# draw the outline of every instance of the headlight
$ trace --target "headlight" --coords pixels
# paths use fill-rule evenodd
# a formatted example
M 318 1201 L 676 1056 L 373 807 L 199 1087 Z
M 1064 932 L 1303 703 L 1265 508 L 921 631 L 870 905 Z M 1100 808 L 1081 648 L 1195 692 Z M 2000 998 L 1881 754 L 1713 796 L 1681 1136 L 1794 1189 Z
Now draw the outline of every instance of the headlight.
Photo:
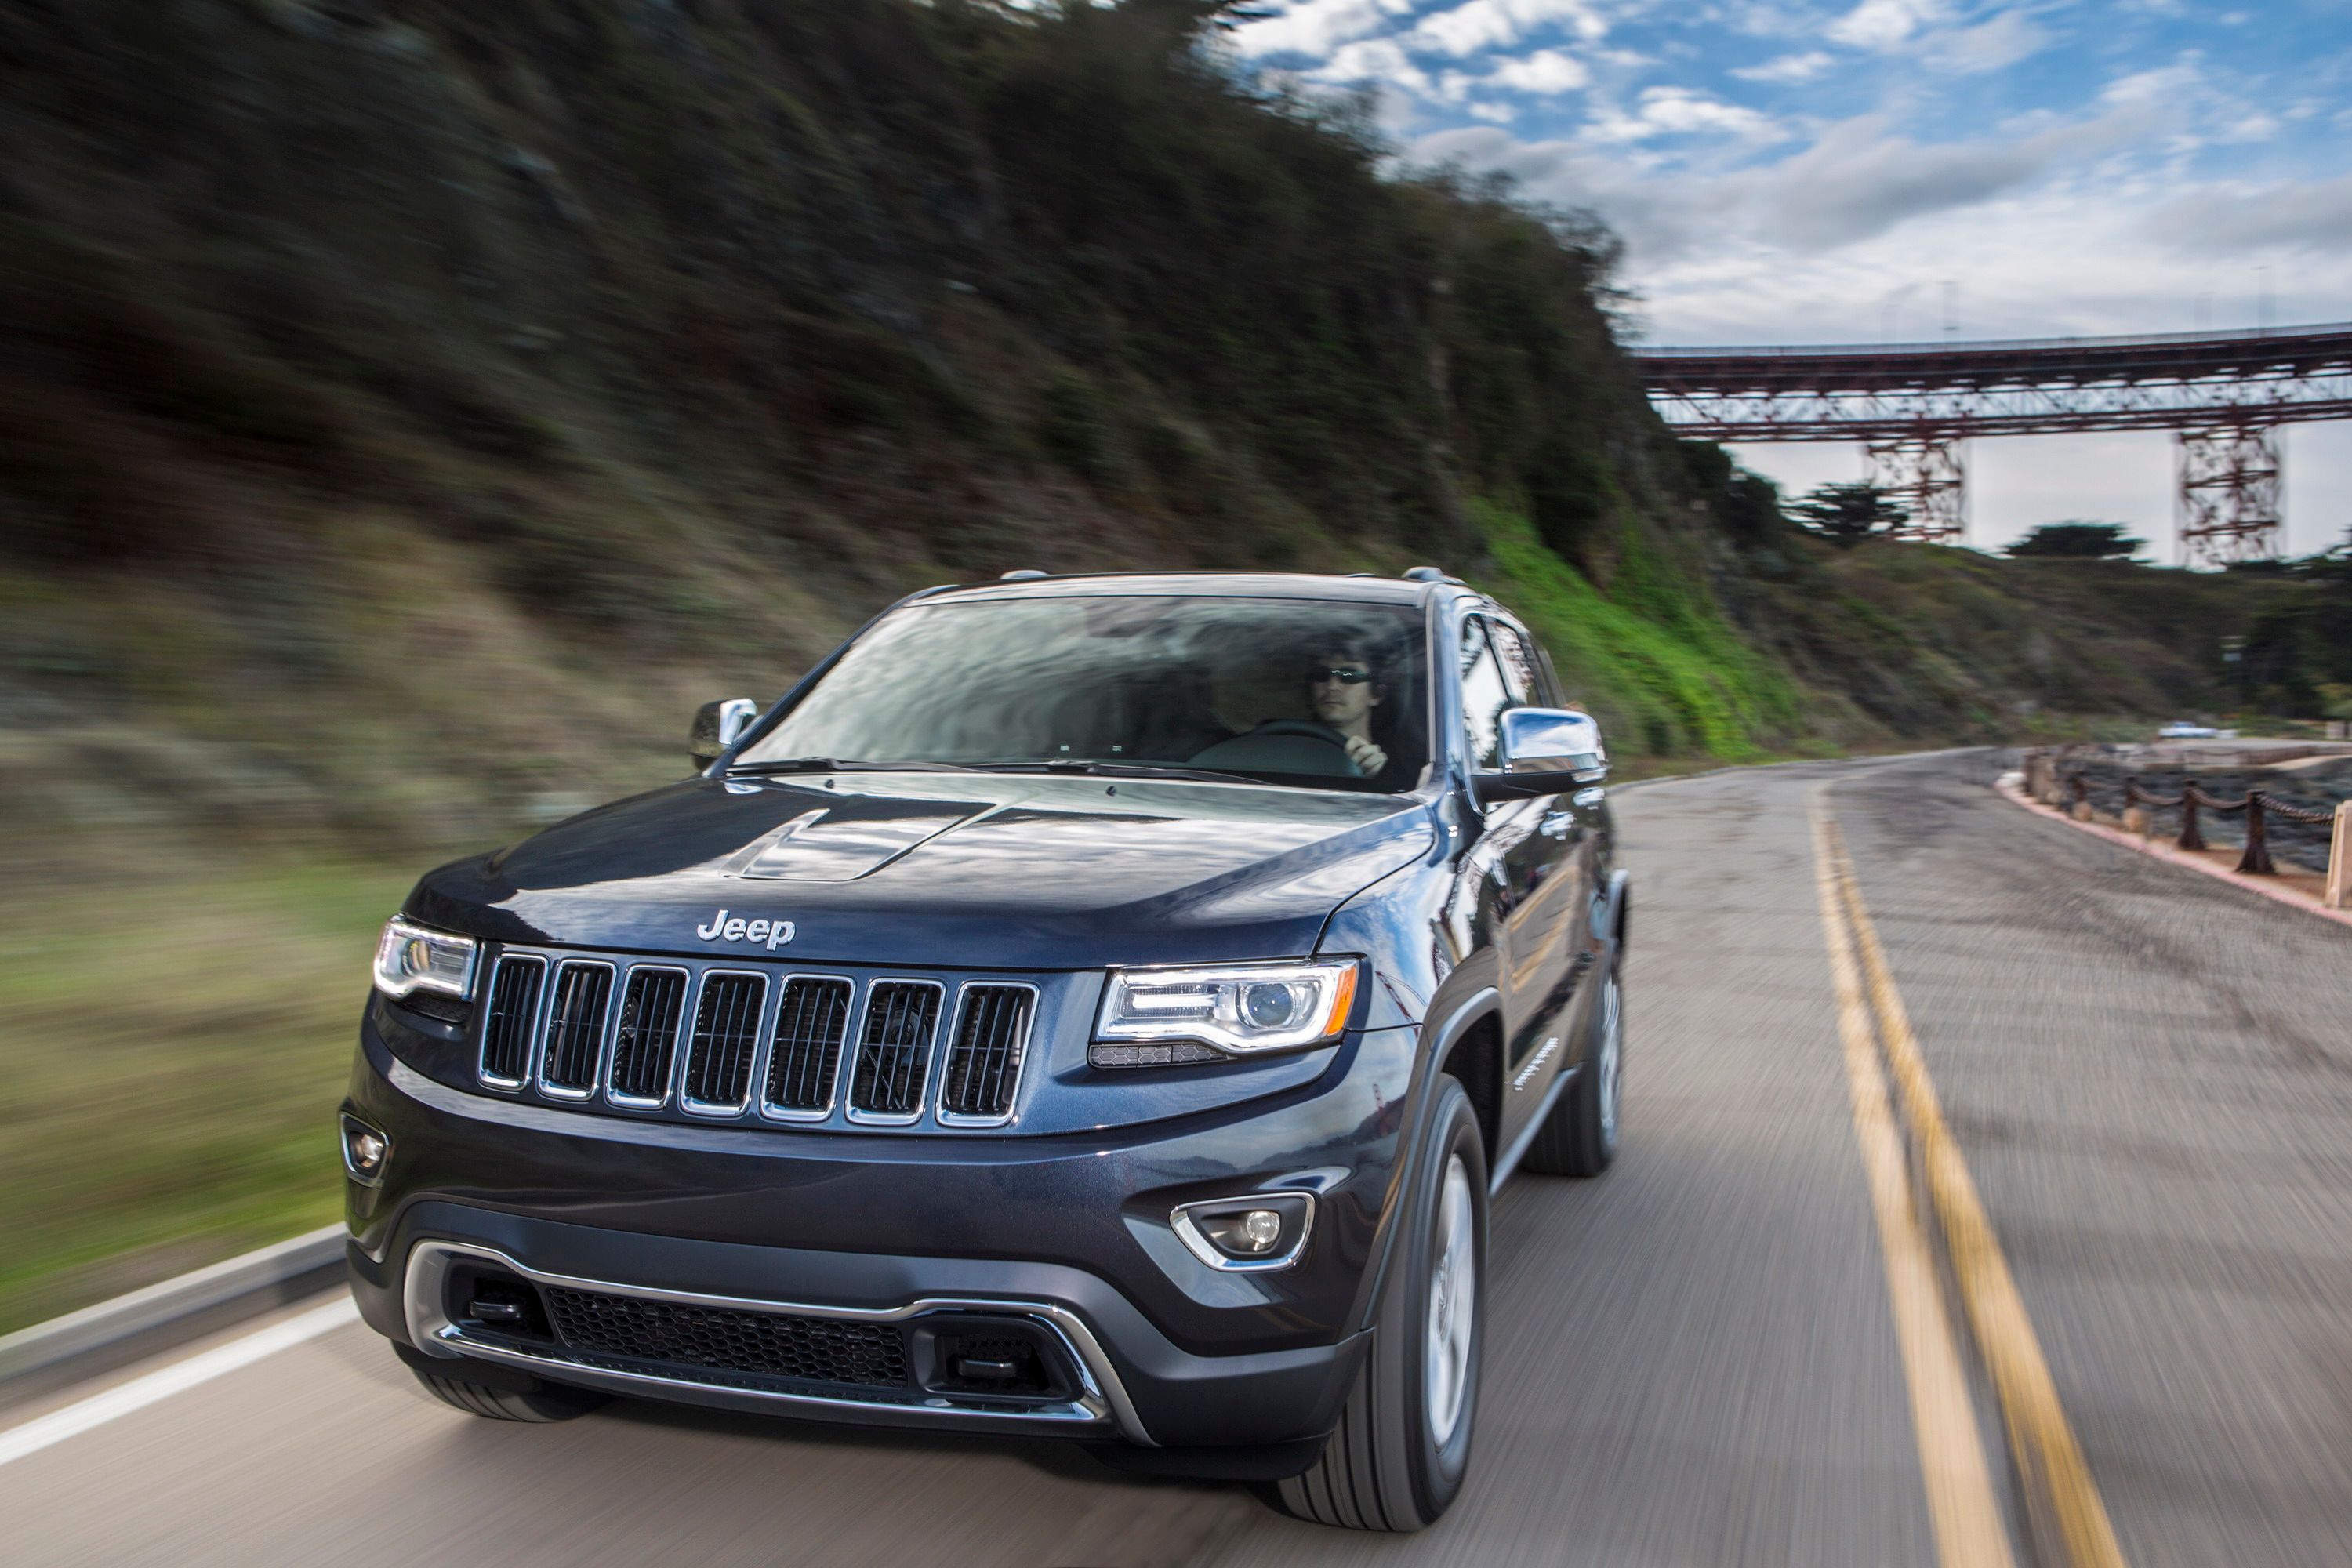
M 1230 1054 L 1244 1055 L 1297 1048 L 1334 1040 L 1343 1030 L 1355 995 L 1360 964 L 1354 960 L 1112 971 L 1097 1031 L 1099 1041 L 1197 1041 Z
M 421 988 L 462 999 L 469 997 L 478 953 L 478 943 L 472 939 L 433 931 L 395 916 L 384 928 L 374 962 L 374 985 L 389 996 L 402 998 Z

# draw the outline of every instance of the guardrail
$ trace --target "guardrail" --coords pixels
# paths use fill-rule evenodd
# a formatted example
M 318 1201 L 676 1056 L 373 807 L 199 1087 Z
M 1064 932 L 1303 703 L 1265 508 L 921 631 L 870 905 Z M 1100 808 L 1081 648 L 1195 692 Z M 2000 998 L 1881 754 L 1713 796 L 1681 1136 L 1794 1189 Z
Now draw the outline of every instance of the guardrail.
M 2273 817 L 2313 826 L 2333 824 L 2329 854 L 2324 876 L 2323 904 L 2331 909 L 2352 907 L 2352 799 L 2338 803 L 2332 811 L 2301 807 L 2258 788 L 2233 801 L 2215 796 L 2185 779 L 2179 795 L 2157 795 L 2128 778 L 2123 784 L 2125 808 L 2120 826 L 2147 837 L 2155 831 L 2151 811 L 2179 811 L 2179 822 L 2174 846 L 2182 851 L 2208 851 L 2200 820 L 2202 812 L 2246 816 L 2245 840 L 2236 870 L 2245 875 L 2278 876 L 2268 845 L 2268 825 Z M 2065 805 L 2077 821 L 2095 821 L 2088 774 L 2079 769 L 2062 777 L 2062 753 L 2037 750 L 2024 753 L 2025 789 L 2029 796 L 2051 805 Z M 2246 753 L 2270 763 L 2328 753 L 2324 748 Z M 2194 761 L 2200 765 L 2214 765 L 2213 759 L 2201 752 Z

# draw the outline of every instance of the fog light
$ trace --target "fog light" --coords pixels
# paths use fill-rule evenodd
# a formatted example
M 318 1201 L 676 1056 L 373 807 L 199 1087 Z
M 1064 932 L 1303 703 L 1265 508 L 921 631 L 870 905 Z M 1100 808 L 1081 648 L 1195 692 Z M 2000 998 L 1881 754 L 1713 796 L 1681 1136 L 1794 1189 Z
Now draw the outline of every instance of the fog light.
M 1225 1270 L 1277 1268 L 1290 1266 L 1301 1253 L 1312 1221 L 1314 1203 L 1311 1194 L 1284 1193 L 1181 1205 L 1171 1213 L 1171 1226 L 1192 1254 L 1213 1268 Z
M 353 1180 L 372 1186 L 381 1182 L 390 1152 L 389 1137 L 347 1113 L 341 1117 L 342 1148 L 347 1172 Z

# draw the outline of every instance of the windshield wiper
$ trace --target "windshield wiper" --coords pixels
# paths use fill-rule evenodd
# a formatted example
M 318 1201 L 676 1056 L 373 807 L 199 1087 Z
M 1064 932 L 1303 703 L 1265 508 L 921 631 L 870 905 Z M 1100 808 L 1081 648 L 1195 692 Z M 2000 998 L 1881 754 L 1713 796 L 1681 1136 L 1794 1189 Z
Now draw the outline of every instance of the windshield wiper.
M 1241 774 L 1173 765 L 1086 759 L 1053 759 L 1037 762 L 989 763 L 975 765 L 985 771 L 1123 777 L 1155 778 L 1263 784 L 1267 781 Z
M 738 763 L 727 769 L 730 774 L 759 775 L 805 773 L 835 773 L 873 771 L 969 772 L 979 771 L 964 764 L 926 761 L 874 761 L 811 756 Z

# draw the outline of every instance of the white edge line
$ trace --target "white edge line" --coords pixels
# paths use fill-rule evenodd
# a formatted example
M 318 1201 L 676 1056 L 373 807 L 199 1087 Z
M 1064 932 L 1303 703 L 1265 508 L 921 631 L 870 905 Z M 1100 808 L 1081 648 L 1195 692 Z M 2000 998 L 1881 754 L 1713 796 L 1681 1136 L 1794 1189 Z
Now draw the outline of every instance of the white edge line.
M 267 1327 L 0 1433 L 0 1465 L 5 1465 L 359 1320 L 355 1304 L 348 1296 Z

